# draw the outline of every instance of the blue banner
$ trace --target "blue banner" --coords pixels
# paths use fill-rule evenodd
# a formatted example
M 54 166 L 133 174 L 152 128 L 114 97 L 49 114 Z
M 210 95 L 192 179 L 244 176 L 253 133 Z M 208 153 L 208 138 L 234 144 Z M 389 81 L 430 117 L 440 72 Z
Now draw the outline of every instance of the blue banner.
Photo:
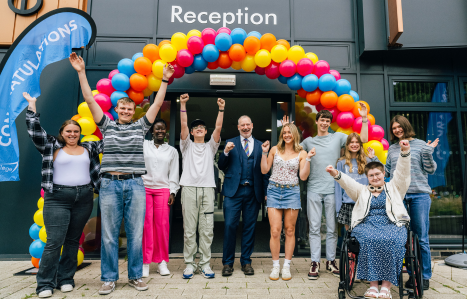
M 427 141 L 429 140 L 433 141 L 437 138 L 439 138 L 439 145 L 434 149 L 433 158 L 437 165 L 436 173 L 428 176 L 428 182 L 431 188 L 433 188 L 446 185 L 445 173 L 445 169 L 450 156 L 450 149 L 447 136 L 448 134 L 448 125 L 452 118 L 451 112 L 434 112 L 429 114 L 427 137 Z M 443 103 L 448 103 L 447 83 L 438 83 L 436 87 L 432 98 L 432 102 Z
M 40 97 L 40 76 L 43 69 L 50 64 L 69 57 L 73 49 L 89 46 L 93 43 L 96 33 L 96 25 L 90 16 L 81 10 L 70 8 L 65 8 L 52 11 L 34 21 L 15 41 L 3 59 L 0 67 L 0 181 L 19 181 L 19 152 L 15 122 L 16 117 L 29 105 L 22 95 L 23 92 L 27 92 L 33 97 Z

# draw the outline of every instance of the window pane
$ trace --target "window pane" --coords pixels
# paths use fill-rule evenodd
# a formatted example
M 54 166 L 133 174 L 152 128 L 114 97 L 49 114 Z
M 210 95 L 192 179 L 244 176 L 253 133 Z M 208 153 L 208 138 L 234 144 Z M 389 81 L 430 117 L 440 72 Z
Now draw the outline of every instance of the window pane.
M 415 102 L 419 103 L 442 102 L 449 102 L 447 83 L 425 82 L 412 82 L 394 81 L 394 98 L 395 102 Z
M 467 82 L 464 82 L 463 85 L 463 91 L 464 101 L 467 102 Z

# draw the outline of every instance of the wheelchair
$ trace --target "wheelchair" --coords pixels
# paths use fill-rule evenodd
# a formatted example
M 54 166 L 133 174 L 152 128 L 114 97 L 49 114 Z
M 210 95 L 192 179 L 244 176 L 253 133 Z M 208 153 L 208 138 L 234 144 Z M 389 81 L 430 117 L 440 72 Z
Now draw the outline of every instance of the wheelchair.
M 407 232 L 406 252 L 404 258 L 403 266 L 405 266 L 408 271 L 410 278 L 414 283 L 413 289 L 405 289 L 403 281 L 403 270 L 399 275 L 399 295 L 401 299 L 405 297 L 418 299 L 423 297 L 422 263 L 420 247 L 418 237 L 410 228 L 409 224 L 406 224 Z M 355 296 L 350 293 L 355 283 L 358 259 L 358 250 L 353 237 L 351 239 L 351 230 L 348 230 L 345 235 L 342 243 L 340 255 L 340 280 L 338 288 L 339 299 L 343 299 L 347 297 L 354 299 L 364 299 L 364 296 Z

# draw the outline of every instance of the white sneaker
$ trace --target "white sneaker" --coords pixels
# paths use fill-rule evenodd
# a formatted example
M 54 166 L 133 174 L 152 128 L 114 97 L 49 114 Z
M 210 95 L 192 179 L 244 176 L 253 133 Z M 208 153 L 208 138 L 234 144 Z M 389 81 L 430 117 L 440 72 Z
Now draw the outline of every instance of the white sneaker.
M 282 280 L 290 280 L 291 278 L 290 267 L 283 267 L 281 272 Z
M 69 292 L 73 291 L 73 286 L 70 284 L 64 284 L 66 285 L 62 285 L 61 288 L 60 287 L 62 293 Z
M 165 276 L 170 275 L 170 272 L 167 267 L 167 263 L 165 261 L 161 261 L 163 262 L 159 263 L 158 268 L 158 272 L 159 272 L 161 276 Z
M 38 295 L 39 298 L 47 298 L 52 296 L 52 291 L 50 290 L 44 290 L 46 291 L 41 291 Z
M 142 278 L 143 277 L 149 277 L 149 271 L 150 265 L 148 264 L 143 264 Z
M 185 279 L 189 279 L 193 278 L 194 274 L 194 272 L 193 268 L 189 267 L 188 267 L 184 270 L 183 274 L 183 278 Z
M 280 267 L 279 266 L 275 266 L 275 268 L 274 266 L 269 277 L 272 280 L 278 280 L 279 278 L 280 271 Z
M 209 266 L 201 270 L 201 272 L 204 277 L 205 278 L 210 279 L 215 277 L 215 273 L 213 272 Z

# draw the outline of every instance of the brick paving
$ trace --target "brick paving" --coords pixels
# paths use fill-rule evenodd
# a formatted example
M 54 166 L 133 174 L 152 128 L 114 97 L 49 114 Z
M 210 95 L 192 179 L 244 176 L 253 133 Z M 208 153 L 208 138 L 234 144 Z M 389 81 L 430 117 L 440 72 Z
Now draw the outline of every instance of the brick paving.
M 338 298 L 337 294 L 338 278 L 325 271 L 323 261 L 319 279 L 315 281 L 308 280 L 309 259 L 303 258 L 293 258 L 291 268 L 293 278 L 288 282 L 280 280 L 276 281 L 269 280 L 268 276 L 272 267 L 271 258 L 254 258 L 252 264 L 255 270 L 255 276 L 246 276 L 241 272 L 238 260 L 234 266 L 235 270 L 233 275 L 229 277 L 221 277 L 222 263 L 220 258 L 214 258 L 211 265 L 216 274 L 216 278 L 208 280 L 197 274 L 193 279 L 187 280 L 182 279 L 182 272 L 185 267 L 182 259 L 171 259 L 169 266 L 172 275 L 163 277 L 156 273 L 157 266 L 152 263 L 149 278 L 144 279 L 150 287 L 147 291 L 140 292 L 127 285 L 127 263 L 121 258 L 120 263 L 120 279 L 114 292 L 101 298 L 130 298 L 137 297 L 162 299 L 167 298 L 241 298 L 245 299 L 284 298 L 314 298 L 319 299 Z M 430 283 L 430 290 L 425 292 L 424 298 L 431 299 L 448 299 L 467 298 L 467 271 L 446 266 L 443 261 L 433 261 L 433 277 Z M 31 267 L 30 261 L 1 261 L 0 266 L 0 298 L 18 299 L 38 297 L 35 293 L 36 284 L 35 276 L 13 276 L 13 274 Z M 92 260 L 92 264 L 76 273 L 75 278 L 76 287 L 73 292 L 63 293 L 56 289 L 53 298 L 96 298 L 101 297 L 97 292 L 101 285 L 100 276 L 100 261 Z M 362 296 L 368 285 L 363 283 L 356 283 L 353 293 Z M 393 286 L 393 297 L 398 299 L 398 290 Z

